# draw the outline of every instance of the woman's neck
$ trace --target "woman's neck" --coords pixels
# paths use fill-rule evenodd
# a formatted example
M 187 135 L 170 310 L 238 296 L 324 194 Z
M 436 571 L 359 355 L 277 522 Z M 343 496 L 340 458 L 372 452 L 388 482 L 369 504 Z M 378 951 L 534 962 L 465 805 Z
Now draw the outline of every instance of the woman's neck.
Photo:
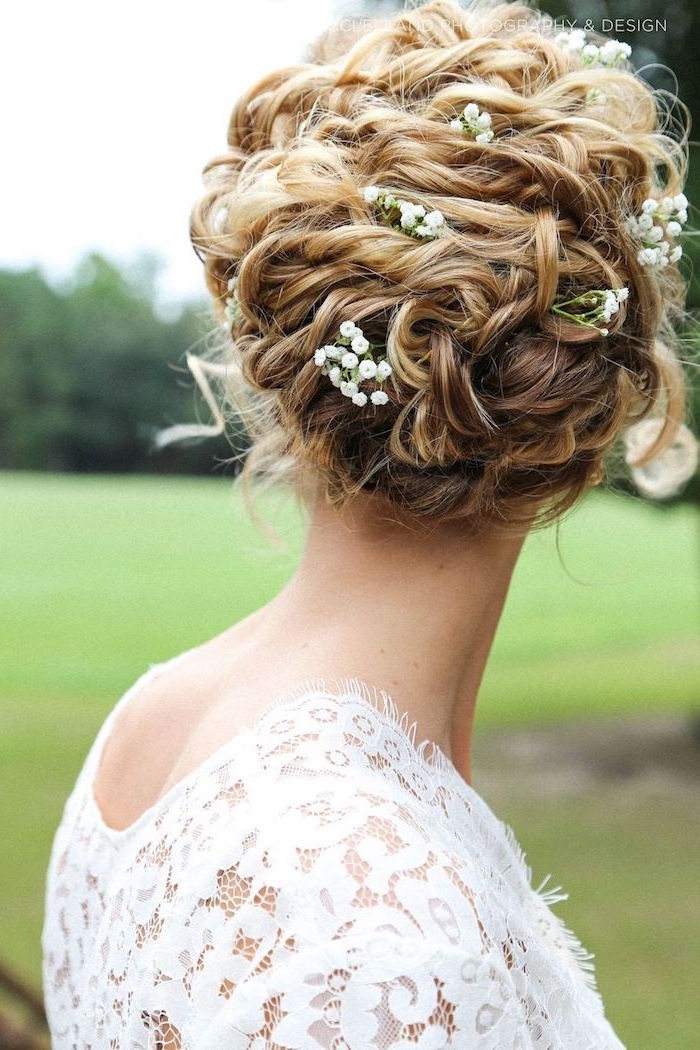
M 471 738 L 477 695 L 517 558 L 525 537 L 492 533 L 475 538 L 465 538 L 463 529 L 453 524 L 417 530 L 386 521 L 373 498 L 363 499 L 339 510 L 318 500 L 312 515 L 305 549 L 297 571 L 285 589 L 255 617 L 256 646 L 273 655 L 276 665 L 289 668 L 291 676 L 329 678 L 356 677 L 387 692 L 416 725 L 416 741 L 434 740 L 467 781 L 471 783 Z

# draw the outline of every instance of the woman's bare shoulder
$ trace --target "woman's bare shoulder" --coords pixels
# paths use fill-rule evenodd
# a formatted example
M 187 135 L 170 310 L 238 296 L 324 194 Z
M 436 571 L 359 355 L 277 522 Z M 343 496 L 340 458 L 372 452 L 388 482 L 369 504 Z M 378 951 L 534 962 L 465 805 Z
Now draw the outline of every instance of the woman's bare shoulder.
M 232 640 L 227 631 L 169 661 L 135 688 L 115 719 L 104 746 L 93 786 L 95 799 L 106 823 L 115 828 L 128 826 L 167 791 L 179 774 L 184 756 L 191 752 L 196 765 L 196 754 L 209 748 L 213 752 L 220 743 L 221 719 L 212 717 L 225 705 L 231 732 L 235 724 L 236 712 L 232 697 L 232 679 L 239 679 Z

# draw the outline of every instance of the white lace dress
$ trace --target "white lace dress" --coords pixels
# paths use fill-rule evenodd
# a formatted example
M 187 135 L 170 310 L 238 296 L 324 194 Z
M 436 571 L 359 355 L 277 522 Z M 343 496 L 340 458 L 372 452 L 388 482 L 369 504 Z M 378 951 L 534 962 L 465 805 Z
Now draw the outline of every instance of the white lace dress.
M 331 690 L 310 682 L 268 707 L 255 726 L 236 735 L 125 830 L 115 832 L 102 821 L 91 787 L 102 749 L 116 715 L 141 682 L 175 661 L 154 665 L 123 695 L 99 731 L 64 810 L 50 856 L 43 937 L 44 991 L 54 1050 L 372 1050 L 439 1050 L 620 1050 L 622 1045 L 607 1020 L 593 977 L 592 958 L 549 906 L 568 895 L 531 887 L 531 872 L 513 835 L 438 748 L 427 742 L 415 746 L 415 730 L 390 699 L 350 680 Z

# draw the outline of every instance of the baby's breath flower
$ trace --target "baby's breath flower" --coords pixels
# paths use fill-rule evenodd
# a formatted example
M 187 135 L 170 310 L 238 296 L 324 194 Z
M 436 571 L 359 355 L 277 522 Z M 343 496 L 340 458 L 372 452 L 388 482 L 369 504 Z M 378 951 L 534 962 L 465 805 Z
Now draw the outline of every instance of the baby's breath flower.
M 660 200 L 650 197 L 643 201 L 639 215 L 627 217 L 625 224 L 627 228 L 640 242 L 641 246 L 637 253 L 637 259 L 640 265 L 655 268 L 662 268 L 677 262 L 681 258 L 683 250 L 680 245 L 672 246 L 666 238 L 677 238 L 682 232 L 682 226 L 687 220 L 688 198 L 682 193 L 674 197 L 666 196 Z
M 632 51 L 631 47 L 628 43 L 615 40 L 607 40 L 599 49 L 598 55 L 595 63 L 610 67 L 621 66 L 631 55 Z
M 641 248 L 637 254 L 637 259 L 640 265 L 653 267 L 667 265 L 664 261 L 664 257 L 663 253 L 660 248 L 650 248 Z M 668 253 L 665 257 L 668 260 Z
M 450 126 L 454 129 L 470 135 L 476 141 L 482 143 L 490 142 L 495 137 L 491 127 L 491 116 L 487 111 L 480 112 L 479 107 L 476 103 L 470 102 L 464 108 L 460 116 L 450 121 Z
M 604 105 L 607 101 L 607 95 L 601 90 L 597 88 L 591 88 L 586 95 L 586 103 L 589 105 Z
M 632 50 L 629 44 L 615 40 L 608 40 L 599 46 L 591 42 L 586 43 L 585 30 L 578 28 L 558 33 L 554 38 L 554 43 L 567 52 L 579 54 L 584 65 L 589 66 L 621 67 L 630 56 Z
M 364 191 L 364 197 L 367 203 L 373 204 L 380 211 L 385 222 L 390 226 L 412 236 L 424 238 L 435 238 L 443 235 L 447 229 L 444 217 L 438 210 L 426 214 L 425 206 L 396 198 L 389 192 L 370 185 Z
M 426 225 L 437 227 L 444 225 L 445 221 L 444 216 L 439 210 L 434 210 L 425 215 L 425 221 Z
M 365 407 L 369 401 L 376 406 L 386 404 L 389 400 L 388 394 L 381 387 L 393 371 L 385 356 L 375 359 L 373 344 L 364 336 L 363 330 L 351 321 L 344 321 L 340 326 L 339 334 L 335 344 L 328 344 L 315 350 L 313 358 L 314 364 L 326 374 L 334 387 L 339 388 L 342 395 L 349 398 L 359 408 Z M 369 398 L 366 392 L 360 389 L 364 382 L 372 382 L 376 388 L 371 391 Z
M 427 237 L 438 237 L 445 223 L 445 219 L 441 212 L 437 211 L 433 211 L 424 216 L 424 220 L 422 224 L 416 226 L 415 231 L 417 235 Z
M 575 52 L 582 50 L 585 44 L 585 31 L 579 28 L 575 28 L 570 30 L 561 32 L 556 35 L 553 42 L 565 50 Z
M 592 328 L 604 337 L 609 335 L 609 328 L 600 325 L 608 323 L 620 308 L 620 303 L 624 302 L 629 296 L 629 289 L 625 286 L 615 289 L 597 289 L 589 290 L 565 301 L 557 301 L 551 309 L 553 313 L 564 318 L 569 322 Z

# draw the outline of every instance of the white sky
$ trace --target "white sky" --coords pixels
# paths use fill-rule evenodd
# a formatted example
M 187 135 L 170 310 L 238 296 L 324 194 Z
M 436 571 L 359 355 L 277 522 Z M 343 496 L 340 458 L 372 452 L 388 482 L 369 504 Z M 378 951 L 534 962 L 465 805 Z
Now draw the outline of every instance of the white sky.
M 157 250 L 169 266 L 162 287 L 163 300 L 203 292 L 201 267 L 188 243 L 188 209 L 200 190 L 201 168 L 224 145 L 229 112 L 239 92 L 268 71 L 300 60 L 304 45 L 348 6 L 334 0 L 121 0 L 117 4 L 90 0 L 39 0 L 33 3 L 9 3 L 4 11 L 0 83 L 2 101 L 2 152 L 0 268 L 40 263 L 49 275 L 61 277 L 84 251 L 95 248 L 122 262 L 140 248 Z

